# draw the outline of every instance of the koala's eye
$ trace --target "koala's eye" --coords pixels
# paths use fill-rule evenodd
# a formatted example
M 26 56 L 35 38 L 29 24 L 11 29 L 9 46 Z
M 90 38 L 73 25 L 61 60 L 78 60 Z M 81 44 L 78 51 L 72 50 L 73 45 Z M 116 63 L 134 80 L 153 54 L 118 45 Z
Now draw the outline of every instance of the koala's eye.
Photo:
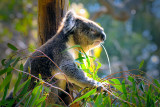
M 96 34 L 96 31 L 92 29 L 90 29 L 90 31 L 92 34 Z

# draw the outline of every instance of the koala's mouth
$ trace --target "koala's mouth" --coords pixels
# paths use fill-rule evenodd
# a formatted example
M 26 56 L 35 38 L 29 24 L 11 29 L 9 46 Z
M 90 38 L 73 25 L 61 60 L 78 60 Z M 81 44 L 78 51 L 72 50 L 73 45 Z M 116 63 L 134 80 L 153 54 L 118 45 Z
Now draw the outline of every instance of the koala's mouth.
M 101 45 L 99 44 L 103 42 L 99 40 L 95 40 L 97 41 L 94 41 L 94 46 Z

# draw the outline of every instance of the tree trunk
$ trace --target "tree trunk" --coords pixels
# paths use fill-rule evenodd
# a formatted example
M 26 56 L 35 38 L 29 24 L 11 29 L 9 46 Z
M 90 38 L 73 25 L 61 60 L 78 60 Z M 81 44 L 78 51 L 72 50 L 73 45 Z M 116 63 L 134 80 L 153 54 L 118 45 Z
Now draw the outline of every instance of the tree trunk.
M 39 46 L 41 46 L 43 44 L 49 39 L 56 34 L 56 32 L 61 21 L 63 17 L 67 11 L 69 6 L 69 1 L 67 0 L 38 0 L 38 32 L 39 42 Z
M 68 9 L 69 5 L 69 0 L 38 0 L 38 40 L 39 46 L 43 45 L 46 41 L 55 35 L 57 31 L 61 21 L 62 21 L 62 19 L 66 13 Z M 70 98 L 66 98 L 64 102 L 69 104 L 71 103 Z

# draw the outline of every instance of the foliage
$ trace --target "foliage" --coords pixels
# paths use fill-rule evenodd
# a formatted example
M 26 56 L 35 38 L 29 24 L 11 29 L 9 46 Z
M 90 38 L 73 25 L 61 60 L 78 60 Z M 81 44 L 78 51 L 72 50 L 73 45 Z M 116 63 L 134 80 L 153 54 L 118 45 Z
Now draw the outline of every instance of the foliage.
M 120 77 L 113 77 L 116 73 L 109 75 L 108 76 L 104 78 L 100 78 L 97 76 L 97 72 L 100 67 L 101 67 L 101 63 L 97 62 L 95 57 L 91 56 L 86 56 L 86 54 L 81 52 L 79 52 L 79 57 L 76 62 L 79 62 L 80 65 L 84 72 L 85 71 L 89 77 L 100 82 L 103 82 L 104 86 L 104 92 L 98 93 L 96 93 L 95 89 L 91 90 L 84 94 L 80 97 L 75 100 L 72 104 L 74 103 L 82 100 L 82 101 L 84 105 L 88 103 L 92 104 L 93 107 L 103 107 L 108 106 L 106 107 L 117 106 L 137 106 L 141 107 L 144 106 L 151 107 L 160 106 L 160 83 L 155 79 L 154 79 L 151 81 L 148 79 L 141 76 L 144 72 L 140 70 L 140 68 L 142 68 L 144 61 L 144 60 L 140 63 L 139 68 L 139 69 L 134 69 L 140 73 L 137 75 L 129 72 L 134 70 L 118 72 L 121 73 L 125 73 Z M 116 78 L 123 78 L 122 82 L 118 79 Z M 82 53 L 84 57 L 82 57 Z M 94 96 L 91 95 L 93 94 Z M 88 59 L 89 57 L 89 61 Z M 86 63 L 85 61 L 86 59 Z
M 149 107 L 160 106 L 160 83 L 155 79 L 151 81 L 150 80 L 145 78 L 140 75 L 131 74 L 129 71 L 123 71 L 119 73 L 128 72 L 123 75 L 124 76 L 118 77 L 113 77 L 116 73 L 110 75 L 104 78 L 98 78 L 97 73 L 100 67 L 101 67 L 101 63 L 97 61 L 95 57 L 91 56 L 87 56 L 87 55 L 83 50 L 79 52 L 79 58 L 75 60 L 79 67 L 85 71 L 89 77 L 93 79 L 103 83 L 104 85 L 104 92 L 97 93 L 96 88 L 86 92 L 86 89 L 82 90 L 83 95 L 82 95 L 74 100 L 70 105 L 75 104 L 73 103 L 82 101 L 79 103 L 84 105 L 89 104 L 94 107 L 115 106 L 145 106 Z M 0 105 L 3 106 L 12 106 L 16 101 L 16 106 L 27 106 L 34 107 L 32 106 L 44 107 L 45 105 L 45 100 L 47 96 L 50 91 L 50 89 L 43 84 L 47 83 L 41 79 L 41 75 L 40 74 L 38 78 L 28 73 L 23 72 L 23 64 L 17 63 L 20 61 L 20 57 L 16 57 L 18 58 L 11 58 L 7 60 L 2 60 L 1 62 L 3 66 L 3 70 L 0 70 L 0 75 L 2 79 L 2 81 L 0 84 L 0 95 L 2 96 L 0 101 Z M 8 93 L 11 85 L 13 74 L 16 70 L 18 73 L 18 77 L 14 85 L 14 88 L 12 92 L 12 98 L 7 98 Z M 27 90 L 29 86 L 31 79 L 31 78 L 35 78 L 39 81 L 37 82 L 36 80 L 36 85 L 34 89 L 29 91 Z M 17 51 L 17 48 L 11 44 L 7 46 L 14 51 Z M 22 83 L 20 82 L 21 80 L 26 74 L 28 75 L 28 79 Z M 143 66 L 144 61 L 143 60 L 140 64 L 139 69 Z M 71 48 L 80 47 L 79 45 L 71 47 Z M 144 73 L 141 70 L 137 69 L 140 73 Z M 121 82 L 118 78 L 124 78 Z M 19 69 L 16 68 L 18 67 Z
M 2 65 L 3 65 L 3 69 L 0 70 L 1 83 L 0 84 L 0 106 L 5 106 L 9 107 L 14 105 L 15 106 L 20 106 L 29 107 L 27 106 L 34 107 L 32 106 L 41 107 L 45 107 L 45 100 L 50 90 L 49 88 L 45 86 L 43 81 L 40 78 L 39 80 L 36 84 L 35 88 L 33 90 L 29 91 L 28 90 L 29 84 L 30 86 L 31 77 L 32 76 L 28 75 L 28 79 L 26 81 L 20 82 L 23 77 L 27 75 L 23 72 L 23 64 L 20 64 L 19 66 L 20 57 L 16 57 L 18 58 L 11 58 L 7 60 L 5 60 L 5 59 L 1 61 Z M 12 77 L 14 76 L 14 72 L 18 72 L 18 78 L 17 78 L 15 83 L 13 84 L 12 81 L 13 80 Z M 8 44 L 8 47 L 14 51 L 17 51 L 17 48 L 11 44 Z M 14 85 L 13 88 L 12 92 L 10 95 L 9 92 L 11 89 L 11 85 Z M 16 69 L 16 64 L 19 69 Z M 41 76 L 38 77 L 41 78 Z M 7 96 L 8 94 L 8 98 Z

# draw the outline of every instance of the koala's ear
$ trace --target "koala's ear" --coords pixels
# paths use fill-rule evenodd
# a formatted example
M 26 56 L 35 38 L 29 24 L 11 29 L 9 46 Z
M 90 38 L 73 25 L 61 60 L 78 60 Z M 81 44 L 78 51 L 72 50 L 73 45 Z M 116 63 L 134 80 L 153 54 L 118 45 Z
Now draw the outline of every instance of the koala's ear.
M 66 33 L 71 30 L 72 30 L 75 25 L 75 13 L 72 11 L 68 11 L 65 16 L 63 21 L 64 25 L 64 33 Z

